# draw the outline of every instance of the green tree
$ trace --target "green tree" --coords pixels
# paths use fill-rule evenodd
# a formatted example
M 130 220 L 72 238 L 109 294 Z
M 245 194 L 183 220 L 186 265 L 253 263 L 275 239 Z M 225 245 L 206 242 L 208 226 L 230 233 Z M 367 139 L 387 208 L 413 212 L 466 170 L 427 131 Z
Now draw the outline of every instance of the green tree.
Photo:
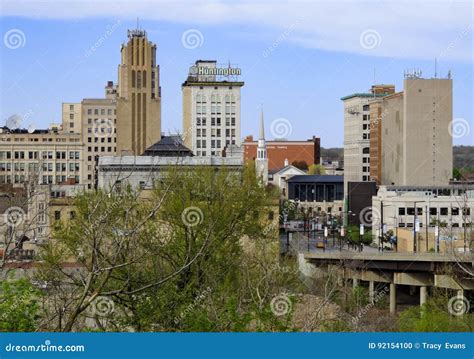
M 439 296 L 430 299 L 421 307 L 418 306 L 407 309 L 400 314 L 398 321 L 400 331 L 411 332 L 471 332 L 474 328 L 474 318 L 473 314 L 468 314 L 458 317 L 451 315 L 448 310 L 448 298 L 444 296 Z
M 171 170 L 156 182 L 153 190 L 147 194 L 127 188 L 120 192 L 100 190 L 83 194 L 76 199 L 76 217 L 55 230 L 55 242 L 47 246 L 42 254 L 43 265 L 39 273 L 40 278 L 52 284 L 50 301 L 58 304 L 49 306 L 50 330 L 85 330 L 92 326 L 101 330 L 170 331 L 240 331 L 261 328 L 268 330 L 279 328 L 286 322 L 270 314 L 269 305 L 273 297 L 292 283 L 295 275 L 282 269 L 278 264 L 277 215 L 270 216 L 270 212 L 278 210 L 278 200 L 272 192 L 259 185 L 253 166 L 246 166 L 242 172 L 216 171 L 210 167 L 185 171 L 178 167 Z M 62 266 L 65 260 L 77 260 L 82 268 L 78 272 L 64 273 Z
M 316 164 L 311 164 L 308 169 L 308 174 L 311 175 L 324 175 L 325 173 L 325 169 L 322 165 Z
M 5 332 L 31 332 L 36 330 L 39 317 L 39 313 L 40 307 L 38 301 L 42 293 L 36 288 L 26 279 L 21 279 L 13 281 L 7 280 L 2 283 L 0 295 L 0 331 Z

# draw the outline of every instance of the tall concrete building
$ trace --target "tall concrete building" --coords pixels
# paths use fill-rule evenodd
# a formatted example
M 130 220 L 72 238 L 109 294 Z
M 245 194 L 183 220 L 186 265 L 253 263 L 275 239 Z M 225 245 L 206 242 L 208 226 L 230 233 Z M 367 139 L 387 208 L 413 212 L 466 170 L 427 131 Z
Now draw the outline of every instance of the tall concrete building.
M 347 197 L 348 181 L 370 181 L 370 104 L 371 100 L 389 95 L 394 93 L 395 89 L 394 85 L 374 85 L 368 93 L 357 93 L 341 98 L 344 103 L 344 191 Z
M 447 186 L 452 175 L 452 138 L 450 128 L 452 120 L 452 80 L 435 78 L 429 79 L 424 79 L 412 74 L 405 77 L 403 91 L 375 100 L 370 104 L 371 114 L 370 172 L 372 178 L 380 185 L 413 186 Z
M 245 83 L 237 80 L 241 72 L 239 68 L 225 67 L 217 67 L 216 60 L 199 60 L 190 68 L 187 80 L 182 84 L 183 114 L 183 136 L 184 144 L 197 156 L 222 156 L 222 152 L 226 146 L 234 145 L 241 146 L 240 89 Z
M 128 42 L 121 47 L 121 61 L 118 72 L 117 107 L 117 155 L 140 155 L 150 146 L 160 140 L 161 136 L 161 96 L 159 72 L 159 67 L 156 62 L 156 45 L 148 41 L 145 30 L 128 30 Z

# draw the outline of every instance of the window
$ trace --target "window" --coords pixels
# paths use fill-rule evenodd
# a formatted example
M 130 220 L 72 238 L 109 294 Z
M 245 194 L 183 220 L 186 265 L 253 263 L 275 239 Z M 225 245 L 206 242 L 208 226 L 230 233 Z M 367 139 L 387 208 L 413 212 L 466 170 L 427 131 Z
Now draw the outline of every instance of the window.
M 405 215 L 406 212 L 404 207 L 400 207 L 399 209 L 398 207 L 398 214 L 401 215 Z
M 363 105 L 363 111 L 369 111 L 370 110 L 370 106 L 367 104 L 368 105 Z
M 57 211 L 54 212 L 54 219 L 56 220 L 60 220 L 61 216 L 61 212 L 57 210 Z
M 454 215 L 459 215 L 459 208 L 455 207 L 454 206 L 451 210 L 451 214 Z
M 448 208 L 446 207 L 442 207 L 444 208 L 440 208 L 440 215 L 444 216 L 448 215 Z
M 430 207 L 429 212 L 430 215 L 437 215 L 437 208 L 435 207 Z

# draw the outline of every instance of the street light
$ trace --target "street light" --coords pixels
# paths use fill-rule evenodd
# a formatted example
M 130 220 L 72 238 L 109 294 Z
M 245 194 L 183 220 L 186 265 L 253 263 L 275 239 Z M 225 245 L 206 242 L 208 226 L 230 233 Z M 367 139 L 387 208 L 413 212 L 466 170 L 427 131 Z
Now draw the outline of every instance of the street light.
M 426 201 L 414 201 L 414 221 L 413 240 L 413 251 L 415 252 L 419 251 L 419 249 L 417 243 L 417 237 L 416 233 L 419 232 L 419 222 L 418 225 L 418 231 L 417 228 L 417 203 L 423 203 Z

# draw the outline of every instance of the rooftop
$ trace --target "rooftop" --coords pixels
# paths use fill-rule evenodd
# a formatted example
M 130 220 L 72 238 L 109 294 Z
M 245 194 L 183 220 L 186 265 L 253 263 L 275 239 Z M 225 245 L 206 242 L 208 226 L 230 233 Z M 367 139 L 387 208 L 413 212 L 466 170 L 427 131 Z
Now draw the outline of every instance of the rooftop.
M 184 145 L 182 140 L 179 135 L 170 135 L 168 136 L 163 136 L 160 141 L 157 142 L 145 150 L 143 154 L 145 156 L 159 156 L 166 157 L 175 156 L 179 157 L 186 156 L 193 156 L 192 151 Z
M 390 94 L 382 94 L 364 93 L 355 93 L 341 98 L 342 101 L 344 101 L 348 99 L 357 97 L 366 98 L 373 98 L 384 97 Z
M 124 166 L 149 166 L 153 167 L 168 166 L 234 166 L 243 167 L 243 159 L 234 157 L 200 157 L 196 156 L 192 157 L 175 157 L 177 156 L 169 157 L 147 156 L 101 156 L 99 159 L 99 166 L 103 171 L 105 167 L 109 167 L 112 171 L 114 167 L 119 169 Z
M 288 182 L 297 183 L 310 183 L 343 183 L 344 179 L 344 176 L 338 175 L 298 175 L 291 177 L 288 181 Z

